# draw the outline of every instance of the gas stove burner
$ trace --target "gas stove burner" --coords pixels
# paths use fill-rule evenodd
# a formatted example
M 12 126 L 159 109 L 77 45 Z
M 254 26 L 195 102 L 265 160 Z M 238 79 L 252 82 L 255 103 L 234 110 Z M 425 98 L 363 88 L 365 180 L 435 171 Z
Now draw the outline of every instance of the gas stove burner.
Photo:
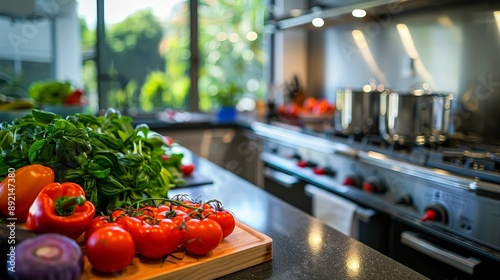
M 456 148 L 442 148 L 444 149 L 433 151 L 430 156 L 428 163 L 429 166 L 438 168 L 465 176 L 467 176 L 495 183 L 500 183 L 500 154 L 483 150 L 467 150 Z

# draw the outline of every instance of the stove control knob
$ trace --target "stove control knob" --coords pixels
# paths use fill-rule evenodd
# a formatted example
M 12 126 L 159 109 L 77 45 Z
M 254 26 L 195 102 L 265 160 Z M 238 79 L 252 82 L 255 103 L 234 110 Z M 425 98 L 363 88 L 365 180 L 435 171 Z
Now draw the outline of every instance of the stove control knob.
M 326 168 L 323 168 L 324 174 L 328 176 L 334 177 L 336 174 L 336 172 L 332 169 L 328 167 L 324 167 Z
M 307 167 L 309 167 L 314 168 L 318 166 L 318 164 L 312 161 L 307 161 L 306 163 Z
M 296 164 L 297 166 L 303 168 L 307 167 L 307 162 L 302 160 L 298 160 Z
M 443 206 L 435 204 L 436 205 L 432 205 L 425 208 L 425 214 L 419 219 L 423 222 L 427 221 L 438 222 L 445 224 L 447 223 L 447 212 Z
M 363 183 L 362 188 L 363 190 L 368 192 L 381 194 L 385 193 L 386 189 L 386 188 L 379 180 L 375 178 L 370 178 L 372 179 L 369 179 Z
M 395 204 L 398 205 L 412 206 L 413 204 L 413 200 L 411 195 L 407 194 L 402 196 L 397 200 L 396 200 Z
M 317 175 L 325 175 L 325 169 L 320 167 L 314 167 L 313 169 L 313 173 Z
M 355 187 L 359 187 L 360 183 L 360 180 L 355 176 L 347 176 L 342 183 L 342 185 L 347 186 Z
M 298 153 L 294 153 L 291 157 L 292 159 L 301 160 L 302 158 Z

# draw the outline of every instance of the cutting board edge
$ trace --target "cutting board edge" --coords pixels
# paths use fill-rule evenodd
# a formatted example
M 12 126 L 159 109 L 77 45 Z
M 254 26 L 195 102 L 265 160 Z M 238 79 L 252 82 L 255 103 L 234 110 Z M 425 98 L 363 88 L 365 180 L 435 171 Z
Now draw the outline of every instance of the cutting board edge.
M 220 255 L 202 262 L 197 262 L 190 265 L 186 265 L 174 270 L 167 272 L 169 273 L 154 271 L 143 271 L 138 275 L 116 275 L 115 279 L 157 279 L 193 279 L 192 276 L 196 279 L 211 279 L 221 277 L 255 265 L 263 263 L 272 259 L 273 253 L 273 240 L 268 236 L 237 220 L 235 225 L 248 234 L 252 235 L 255 241 L 239 247 L 232 253 Z M 94 279 L 91 274 L 89 279 Z
M 191 279 L 208 280 L 228 275 L 253 266 L 272 260 L 273 251 L 272 250 L 272 240 L 271 243 L 264 243 L 246 250 L 238 252 L 234 254 L 222 256 L 208 262 L 200 263 L 192 267 L 184 267 L 178 270 L 173 271 L 167 274 L 159 275 L 148 279 L 152 280 L 177 279 Z M 226 267 L 222 266 L 226 260 L 230 261 L 231 265 Z M 232 260 L 237 257 L 237 261 Z

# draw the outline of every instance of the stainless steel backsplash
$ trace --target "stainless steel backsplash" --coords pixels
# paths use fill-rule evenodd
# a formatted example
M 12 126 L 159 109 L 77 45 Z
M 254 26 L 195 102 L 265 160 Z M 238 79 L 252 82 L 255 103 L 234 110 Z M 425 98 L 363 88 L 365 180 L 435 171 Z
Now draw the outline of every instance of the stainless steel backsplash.
M 500 141 L 500 13 L 495 20 L 494 11 L 499 10 L 498 1 L 482 1 L 478 4 L 471 0 L 469 4 L 458 6 L 449 5 L 437 8 L 414 11 L 406 11 L 396 6 L 390 7 L 378 17 L 358 23 L 331 26 L 322 30 L 308 32 L 308 90 L 319 92 L 330 100 L 335 100 L 336 89 L 345 87 L 360 88 L 371 79 L 375 79 L 386 87 L 399 91 L 407 91 L 413 84 L 427 82 L 435 92 L 445 92 L 454 94 L 452 110 L 453 122 L 449 133 L 478 134 L 484 136 L 487 142 Z

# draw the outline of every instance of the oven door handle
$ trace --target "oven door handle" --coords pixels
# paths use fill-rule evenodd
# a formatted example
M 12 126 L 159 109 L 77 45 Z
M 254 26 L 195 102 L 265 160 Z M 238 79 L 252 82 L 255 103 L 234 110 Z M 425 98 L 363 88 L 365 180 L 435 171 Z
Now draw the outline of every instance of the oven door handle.
M 269 167 L 265 167 L 264 170 L 264 176 L 267 178 L 275 181 L 281 185 L 290 188 L 299 183 L 300 182 L 299 178 L 293 176 Z
M 415 233 L 409 231 L 405 231 L 401 233 L 401 242 L 406 245 L 422 253 L 440 261 L 454 267 L 467 273 L 473 276 L 474 269 L 477 265 L 481 263 L 481 260 L 473 257 L 464 257 L 455 253 L 437 246 L 421 238 Z

